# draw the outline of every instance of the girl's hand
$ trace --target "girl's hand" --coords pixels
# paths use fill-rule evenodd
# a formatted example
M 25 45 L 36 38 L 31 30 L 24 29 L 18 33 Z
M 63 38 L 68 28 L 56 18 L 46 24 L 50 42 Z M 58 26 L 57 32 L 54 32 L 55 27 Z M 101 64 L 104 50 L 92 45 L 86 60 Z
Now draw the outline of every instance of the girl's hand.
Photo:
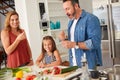
M 46 63 L 45 65 L 42 61 L 38 66 L 41 68 L 45 68 L 46 67 Z

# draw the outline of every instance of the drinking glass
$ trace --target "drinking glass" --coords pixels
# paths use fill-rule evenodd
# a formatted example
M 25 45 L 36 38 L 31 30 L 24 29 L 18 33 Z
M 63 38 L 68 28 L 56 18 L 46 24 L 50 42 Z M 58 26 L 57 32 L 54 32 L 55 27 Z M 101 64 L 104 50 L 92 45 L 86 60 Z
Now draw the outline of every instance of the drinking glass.
M 0 73 L 0 80 L 12 80 L 13 73 L 12 70 L 4 69 L 6 70 L 1 70 Z
M 10 79 L 8 80 L 12 80 L 13 74 L 12 70 L 6 70 L 7 80 Z
M 115 79 L 113 80 L 120 80 L 120 65 L 119 64 L 115 64 L 117 65 L 114 65 L 114 77 Z

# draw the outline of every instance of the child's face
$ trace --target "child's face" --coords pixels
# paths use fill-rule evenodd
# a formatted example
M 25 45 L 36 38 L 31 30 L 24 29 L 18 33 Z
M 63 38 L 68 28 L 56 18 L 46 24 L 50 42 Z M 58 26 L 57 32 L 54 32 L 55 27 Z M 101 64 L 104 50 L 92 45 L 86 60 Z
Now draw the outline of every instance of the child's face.
M 52 48 L 52 41 L 50 40 L 43 40 L 43 44 L 44 48 L 46 51 L 47 52 L 51 52 Z

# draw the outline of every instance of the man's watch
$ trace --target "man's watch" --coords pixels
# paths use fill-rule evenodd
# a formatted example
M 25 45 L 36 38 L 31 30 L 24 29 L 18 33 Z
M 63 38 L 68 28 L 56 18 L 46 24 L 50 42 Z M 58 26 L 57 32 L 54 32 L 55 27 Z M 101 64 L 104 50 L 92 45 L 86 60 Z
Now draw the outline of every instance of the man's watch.
M 79 48 L 78 43 L 77 41 L 75 47 L 77 50 Z

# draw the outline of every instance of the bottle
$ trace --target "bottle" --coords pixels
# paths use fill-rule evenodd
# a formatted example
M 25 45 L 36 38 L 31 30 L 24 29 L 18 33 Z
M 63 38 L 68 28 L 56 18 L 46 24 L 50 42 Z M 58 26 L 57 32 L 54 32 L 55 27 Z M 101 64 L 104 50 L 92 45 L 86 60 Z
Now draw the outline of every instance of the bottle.
M 85 52 L 81 58 L 82 67 L 82 71 L 81 80 L 91 80 L 89 71 L 88 70 L 88 66 L 86 56 Z

